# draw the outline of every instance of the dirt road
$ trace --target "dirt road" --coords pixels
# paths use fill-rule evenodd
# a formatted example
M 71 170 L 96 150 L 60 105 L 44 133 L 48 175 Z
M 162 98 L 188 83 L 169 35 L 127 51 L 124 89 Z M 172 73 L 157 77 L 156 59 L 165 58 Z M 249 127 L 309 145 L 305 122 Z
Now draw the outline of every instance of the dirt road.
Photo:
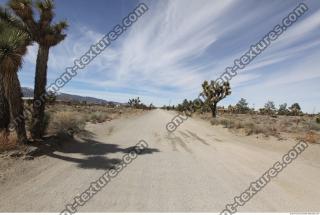
M 138 116 L 116 120 L 102 124 L 87 126 L 94 136 L 80 141 L 70 142 L 54 153 L 21 163 L 18 168 L 11 173 L 12 177 L 0 185 L 0 212 L 61 212 L 67 203 L 71 203 L 73 198 L 87 189 L 91 182 L 95 181 L 108 169 L 118 161 L 128 149 L 133 146 L 142 138 L 149 143 L 148 153 L 142 154 L 135 160 L 85 205 L 79 208 L 79 212 L 219 212 L 238 195 L 248 188 L 249 184 L 258 179 L 296 143 L 295 141 L 278 141 L 274 139 L 264 139 L 252 137 L 242 137 L 231 133 L 225 129 L 213 127 L 207 122 L 195 119 L 188 119 L 178 130 L 171 134 L 166 131 L 165 126 L 173 117 L 174 113 L 161 110 L 155 110 Z M 245 205 L 239 208 L 239 212 L 283 212 L 320 211 L 320 149 L 319 145 L 311 145 L 303 154 L 275 178 Z

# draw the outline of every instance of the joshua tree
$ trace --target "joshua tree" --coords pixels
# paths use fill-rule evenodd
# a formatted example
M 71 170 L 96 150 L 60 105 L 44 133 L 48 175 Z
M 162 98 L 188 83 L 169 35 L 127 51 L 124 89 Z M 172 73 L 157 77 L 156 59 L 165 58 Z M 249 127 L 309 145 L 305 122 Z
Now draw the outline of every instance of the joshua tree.
M 139 108 L 141 106 L 141 102 L 139 97 L 131 99 L 129 99 L 128 103 L 130 107 Z
M 231 88 L 229 82 L 225 82 L 221 84 L 212 80 L 209 85 L 208 81 L 204 81 L 204 82 L 202 85 L 203 91 L 201 94 L 205 99 L 205 103 L 210 107 L 212 114 L 213 118 L 217 117 L 216 116 L 217 108 L 218 101 L 219 102 L 226 97 L 231 94 Z
M 4 81 L 4 77 L 2 72 L 0 70 L 0 133 L 7 133 L 9 128 L 10 120 L 10 115 L 9 104 L 7 98 L 5 94 Z M 0 6 L 0 18 L 1 32 L 1 36 L 4 32 L 4 28 L 7 28 L 9 24 L 17 27 L 18 28 L 23 28 L 22 22 L 18 20 L 4 9 Z M 4 42 L 5 43 L 9 41 L 1 40 L 3 41 L 2 48 L 6 47 L 5 46 Z M 6 53 L 2 52 L 1 54 L 5 54 Z M 4 49 L 0 50 L 4 51 Z
M 44 132 L 43 128 L 45 107 L 46 99 L 45 99 L 47 79 L 47 65 L 49 57 L 49 51 L 51 47 L 55 46 L 65 39 L 66 35 L 63 32 L 68 26 L 65 21 L 54 24 L 52 22 L 54 15 L 54 4 L 52 0 L 41 0 L 36 3 L 35 6 L 40 15 L 39 20 L 35 20 L 32 1 L 30 0 L 9 0 L 9 6 L 20 19 L 24 22 L 33 41 L 37 42 L 39 46 L 36 64 L 35 85 L 34 94 L 33 117 L 32 136 L 37 139 L 42 137 Z
M 8 103 L 7 99 L 4 92 L 4 85 L 2 72 L 0 70 L 0 134 L 4 133 L 3 132 L 7 133 L 9 124 L 10 122 L 10 115 Z
M 22 93 L 20 84 L 17 73 L 22 65 L 22 57 L 26 54 L 27 46 L 31 44 L 30 36 L 24 32 L 2 21 L 0 23 L 0 70 L 3 81 L 4 94 L 8 102 L 11 117 L 15 124 L 15 127 L 20 144 L 21 143 L 26 143 L 27 140 L 25 126 L 25 122 L 23 112 L 23 108 Z

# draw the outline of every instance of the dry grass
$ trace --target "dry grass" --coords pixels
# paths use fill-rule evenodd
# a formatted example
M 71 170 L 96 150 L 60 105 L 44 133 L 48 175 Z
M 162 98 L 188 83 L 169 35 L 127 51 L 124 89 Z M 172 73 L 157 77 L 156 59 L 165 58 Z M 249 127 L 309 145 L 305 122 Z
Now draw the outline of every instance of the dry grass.
M 18 143 L 16 135 L 12 133 L 0 132 L 0 152 L 2 152 L 12 150 L 17 148 L 18 147 Z
M 137 114 L 144 112 L 143 110 L 130 108 L 126 107 L 111 107 L 99 105 L 71 105 L 59 104 L 57 105 L 51 105 L 47 107 L 47 113 L 52 116 L 54 114 L 61 111 L 72 112 L 83 115 L 85 118 L 87 122 L 96 123 L 100 123 L 121 117 L 124 117 Z
M 259 134 L 263 134 L 266 136 L 274 136 L 279 137 L 279 133 L 278 129 L 274 126 L 270 125 L 262 125 L 259 123 L 255 123 L 253 122 L 230 118 L 224 118 L 220 119 L 212 119 L 211 122 L 212 125 L 221 125 L 226 128 L 231 129 L 240 129 L 245 132 L 246 135 Z
M 102 123 L 110 119 L 109 114 L 104 112 L 94 112 L 92 113 L 88 116 L 87 121 L 88 121 L 95 124 L 98 123 Z
M 277 116 L 275 117 L 263 115 L 237 114 L 227 114 L 221 115 L 214 119 L 211 118 L 210 114 L 204 114 L 199 116 L 206 120 L 210 120 L 212 125 L 221 125 L 226 128 L 238 131 L 247 135 L 251 135 L 262 134 L 266 136 L 274 136 L 280 138 L 283 136 L 289 136 L 296 139 L 302 139 L 307 141 L 311 143 L 319 143 L 320 139 L 320 125 L 317 121 L 316 117 L 306 116 Z
M 84 116 L 76 112 L 68 111 L 62 111 L 54 114 L 51 117 L 48 128 L 48 133 L 52 133 L 60 135 L 67 135 L 72 136 L 83 131 L 86 123 Z
M 45 125 L 45 129 L 47 134 L 75 134 L 81 130 L 83 130 L 87 122 L 94 123 L 101 123 L 115 119 L 123 116 L 124 117 L 141 113 L 144 110 L 139 110 L 126 107 L 122 106 L 114 107 L 99 105 L 70 104 L 64 104 L 59 103 L 55 104 L 46 106 Z M 32 112 L 32 107 L 29 103 L 25 103 L 25 109 L 30 111 L 26 111 L 26 120 L 27 132 L 30 132 L 32 117 L 31 110 Z
M 46 128 L 46 133 L 50 135 L 55 135 L 72 136 L 76 134 L 86 134 L 85 128 L 86 122 L 95 123 L 100 123 L 121 117 L 126 117 L 139 114 L 146 111 L 121 106 L 117 107 L 111 107 L 100 105 L 95 105 L 56 104 L 52 105 L 48 105 L 46 108 L 45 124 Z M 7 135 L 2 134 L 4 133 L 0 133 L 0 152 L 2 152 L 16 149 L 19 147 L 18 143 L 17 138 L 14 132 Z M 32 104 L 25 103 L 25 109 L 26 123 L 27 133 L 30 134 L 31 123 L 32 113 L 31 115 L 32 108 Z
M 60 104 L 56 105 L 52 105 L 48 106 L 47 111 L 48 114 L 52 115 L 56 113 L 61 111 L 72 112 L 85 116 L 86 121 L 89 122 L 95 123 L 99 123 L 107 121 L 111 119 L 117 118 L 123 114 L 124 113 L 130 113 L 133 111 L 129 108 L 121 107 L 115 107 L 113 108 L 105 106 L 97 105 L 71 105 Z
M 320 144 L 320 134 L 313 131 L 310 131 L 308 132 L 302 137 L 300 139 L 306 142 L 317 144 Z

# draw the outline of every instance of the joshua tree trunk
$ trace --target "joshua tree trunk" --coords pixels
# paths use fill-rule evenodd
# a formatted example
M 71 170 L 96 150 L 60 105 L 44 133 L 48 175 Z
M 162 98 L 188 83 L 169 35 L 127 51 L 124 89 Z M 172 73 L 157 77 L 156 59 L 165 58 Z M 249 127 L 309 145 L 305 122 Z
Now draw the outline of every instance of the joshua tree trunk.
M 217 111 L 217 103 L 213 103 L 215 104 L 210 105 L 210 108 L 212 113 L 212 117 L 215 118 L 216 118 L 217 114 L 216 115 Z
M 10 122 L 10 115 L 8 103 L 7 99 L 5 96 L 4 87 L 3 76 L 0 70 L 0 133 L 2 132 L 6 132 L 8 131 L 8 127 Z
M 44 46 L 40 45 L 38 52 L 36 66 L 35 86 L 34 93 L 33 114 L 32 133 L 32 137 L 35 139 L 40 139 L 43 137 L 44 131 L 44 123 L 45 103 L 46 103 L 45 99 L 47 80 L 47 65 L 49 54 L 49 47 Z
M 23 110 L 24 110 L 22 98 L 21 99 L 22 93 L 20 83 L 18 78 L 17 71 L 6 71 L 3 73 L 4 87 L 5 91 L 5 95 L 8 101 L 10 112 L 11 119 L 12 119 L 15 126 L 16 132 L 20 143 L 25 144 L 27 143 L 27 139 L 25 125 L 24 113 Z

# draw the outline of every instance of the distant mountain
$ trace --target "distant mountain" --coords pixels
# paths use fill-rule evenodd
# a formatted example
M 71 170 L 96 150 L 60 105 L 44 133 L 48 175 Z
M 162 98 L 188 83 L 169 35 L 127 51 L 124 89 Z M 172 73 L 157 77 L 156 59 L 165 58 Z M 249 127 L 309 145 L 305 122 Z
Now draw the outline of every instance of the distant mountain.
M 107 101 L 105 100 L 92 97 L 87 97 L 76 95 L 69 94 L 63 93 L 61 93 L 57 95 L 57 100 L 63 101 L 80 102 L 86 102 L 89 104 L 108 104 L 112 103 L 118 105 L 116 104 L 120 104 L 121 105 L 122 103 L 115 102 L 111 101 Z M 33 89 L 24 87 L 22 89 L 23 96 L 26 97 L 33 97 Z
M 33 89 L 29 88 L 22 87 L 22 93 L 24 97 L 33 97 Z

